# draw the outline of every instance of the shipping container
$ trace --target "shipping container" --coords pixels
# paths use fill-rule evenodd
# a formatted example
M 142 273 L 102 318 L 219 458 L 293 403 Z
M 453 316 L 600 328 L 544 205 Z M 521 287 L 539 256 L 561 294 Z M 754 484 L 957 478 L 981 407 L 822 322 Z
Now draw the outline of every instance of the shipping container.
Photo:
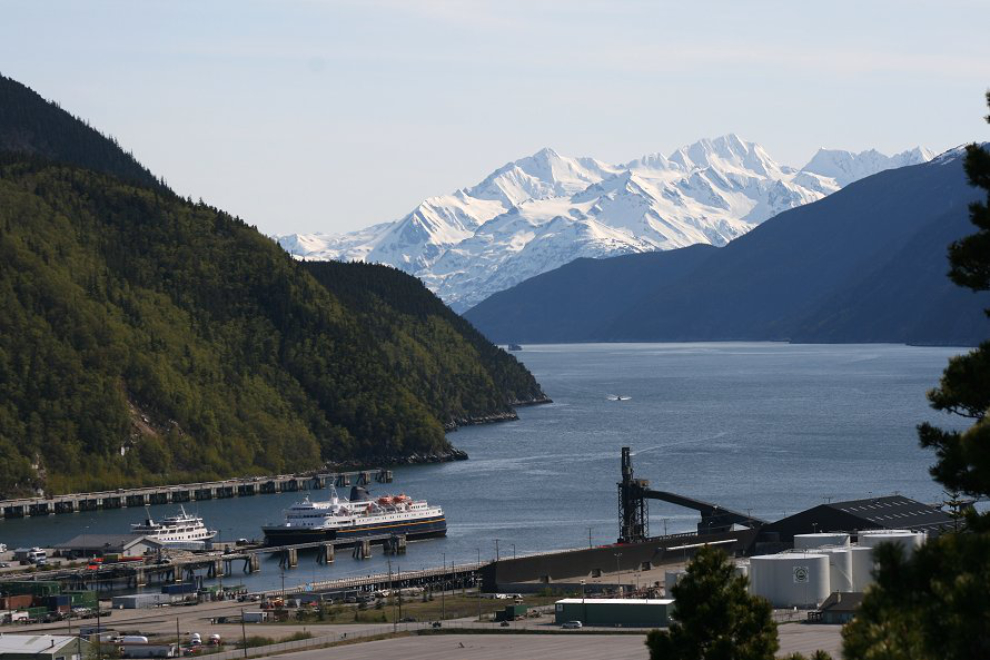
M 26 611 L 31 619 L 39 619 L 43 617 L 48 614 L 48 608 L 44 607 L 31 607 L 24 610 Z
M 60 584 L 54 581 L 13 581 L 4 583 L 3 590 L 7 593 L 13 595 L 28 594 L 36 596 L 44 597 L 61 593 Z
M 178 595 L 182 595 L 195 593 L 197 591 L 195 583 L 182 583 L 176 584 L 166 585 L 162 587 L 162 594 Z
M 521 617 L 525 616 L 529 608 L 529 605 L 519 604 L 515 604 L 513 605 L 507 606 L 500 612 L 496 612 L 496 621 L 513 621 Z
M 85 590 L 81 590 L 77 591 L 66 591 L 62 593 L 70 596 L 72 607 L 86 607 L 95 608 L 97 603 L 97 596 L 95 591 Z
M 141 593 L 137 594 L 113 597 L 111 606 L 115 609 L 143 609 L 156 607 L 163 603 L 167 603 L 171 601 L 171 596 L 159 593 Z
M 30 594 L 18 594 L 0 598 L 0 610 L 14 610 L 23 609 L 33 606 L 34 596 Z

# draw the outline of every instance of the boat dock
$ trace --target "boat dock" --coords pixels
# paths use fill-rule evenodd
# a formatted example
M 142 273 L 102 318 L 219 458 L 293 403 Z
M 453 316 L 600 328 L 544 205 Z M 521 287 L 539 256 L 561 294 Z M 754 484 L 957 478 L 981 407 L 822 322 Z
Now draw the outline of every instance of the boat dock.
M 289 570 L 299 568 L 299 551 L 315 550 L 312 560 L 319 564 L 334 563 L 338 548 L 350 548 L 355 559 L 371 558 L 373 545 L 381 545 L 386 555 L 405 555 L 407 546 L 406 536 L 384 534 L 356 539 L 326 541 L 284 546 L 261 546 L 230 551 L 217 551 L 204 553 L 184 552 L 173 555 L 166 560 L 147 560 L 140 562 L 105 563 L 94 568 L 78 566 L 29 573 L 13 572 L 0 574 L 0 591 L 5 581 L 58 581 L 70 589 L 88 589 L 103 593 L 132 590 L 151 586 L 193 582 L 200 576 L 210 579 L 234 577 L 239 573 L 248 574 L 261 571 L 263 555 L 276 557 L 280 569 Z M 408 574 L 407 579 L 422 582 L 466 579 L 484 564 L 466 564 L 459 567 L 451 566 L 447 569 L 430 569 Z M 304 591 L 352 588 L 356 585 L 379 585 L 384 582 L 383 576 L 373 575 L 360 578 L 324 581 L 286 590 L 285 593 L 299 593 Z
M 366 485 L 372 483 L 392 483 L 391 470 L 377 468 L 372 470 L 345 472 L 324 472 L 241 478 L 220 481 L 138 488 L 99 492 L 58 495 L 50 497 L 25 498 L 0 501 L 0 519 L 11 519 L 111 509 L 203 501 L 207 500 L 322 489 L 332 482 L 335 486 Z

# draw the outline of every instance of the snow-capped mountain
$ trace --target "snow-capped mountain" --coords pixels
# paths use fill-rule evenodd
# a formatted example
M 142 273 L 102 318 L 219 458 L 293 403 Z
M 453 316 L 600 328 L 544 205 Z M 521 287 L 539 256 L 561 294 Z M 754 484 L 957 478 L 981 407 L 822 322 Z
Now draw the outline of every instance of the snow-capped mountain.
M 461 312 L 494 293 L 581 257 L 604 257 L 627 253 L 674 249 L 701 242 L 720 246 L 782 211 L 815 201 L 858 179 L 883 170 L 931 160 L 931 152 L 919 148 L 890 157 L 871 150 L 859 154 L 823 149 L 801 170 L 779 165 L 759 146 L 730 134 L 713 140 L 705 139 L 668 155 L 650 154 L 624 164 L 612 165 L 589 158 L 569 158 L 547 148 L 499 168 L 476 186 L 426 200 L 404 218 L 344 235 L 298 234 L 278 237 L 280 245 L 299 258 L 355 260 L 389 264 L 416 275 L 452 307 Z

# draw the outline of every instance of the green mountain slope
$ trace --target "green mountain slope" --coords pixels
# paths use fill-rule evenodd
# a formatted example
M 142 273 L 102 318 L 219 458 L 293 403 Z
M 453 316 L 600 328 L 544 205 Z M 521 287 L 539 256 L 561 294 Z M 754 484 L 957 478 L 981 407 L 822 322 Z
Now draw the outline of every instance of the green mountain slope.
M 383 267 L 335 264 L 322 268 L 295 262 L 277 245 L 240 220 L 211 207 L 186 201 L 159 186 L 136 185 L 106 174 L 19 154 L 0 154 L 0 414 L 0 496 L 23 494 L 39 487 L 58 492 L 316 468 L 324 462 L 389 462 L 413 457 L 440 458 L 451 450 L 444 431 L 451 423 L 512 415 L 511 404 L 546 399 L 535 380 L 514 358 L 495 348 L 414 280 Z

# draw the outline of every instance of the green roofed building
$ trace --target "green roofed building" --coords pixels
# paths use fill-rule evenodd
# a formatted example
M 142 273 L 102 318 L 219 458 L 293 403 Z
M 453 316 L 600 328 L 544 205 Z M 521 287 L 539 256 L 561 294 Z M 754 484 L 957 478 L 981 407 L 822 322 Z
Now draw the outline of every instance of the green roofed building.
M 569 598 L 555 602 L 555 620 L 559 625 L 569 621 L 578 621 L 587 626 L 636 627 L 649 627 L 653 628 L 668 627 L 674 604 L 673 599 L 593 599 Z

